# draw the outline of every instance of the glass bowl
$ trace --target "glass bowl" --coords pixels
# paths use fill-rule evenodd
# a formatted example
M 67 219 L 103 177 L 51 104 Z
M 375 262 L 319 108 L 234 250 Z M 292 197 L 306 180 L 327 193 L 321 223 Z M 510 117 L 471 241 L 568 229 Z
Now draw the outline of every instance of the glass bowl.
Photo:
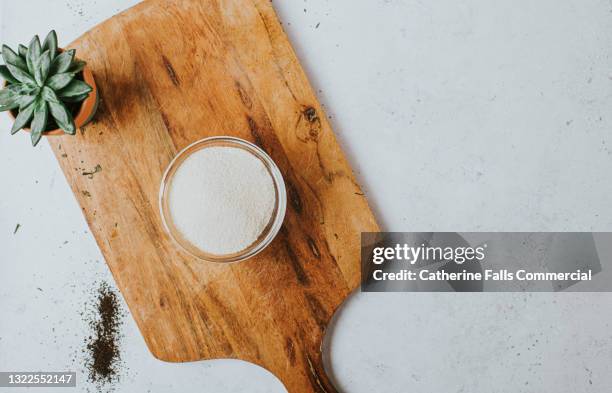
M 239 138 L 226 136 L 216 136 L 202 139 L 191 144 L 179 152 L 170 163 L 162 178 L 159 197 L 160 213 L 163 225 L 168 234 L 178 246 L 189 254 L 203 261 L 227 263 L 241 261 L 256 255 L 272 242 L 283 224 L 286 208 L 286 190 L 282 175 L 275 163 L 262 149 L 250 142 Z M 219 255 L 209 253 L 199 248 L 186 239 L 174 225 L 168 202 L 168 196 L 175 173 L 184 161 L 193 153 L 211 147 L 232 147 L 242 149 L 250 153 L 260 160 L 267 169 L 273 181 L 276 199 L 274 209 L 270 220 L 256 241 L 245 249 L 235 253 Z

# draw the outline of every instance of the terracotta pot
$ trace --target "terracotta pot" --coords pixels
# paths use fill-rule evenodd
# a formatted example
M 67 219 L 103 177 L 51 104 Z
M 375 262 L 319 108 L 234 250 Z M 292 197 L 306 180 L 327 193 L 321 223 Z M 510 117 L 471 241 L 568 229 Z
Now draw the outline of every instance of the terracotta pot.
M 91 86 L 93 90 L 86 99 L 82 102 L 78 112 L 74 119 L 75 127 L 77 129 L 85 125 L 91 121 L 97 109 L 99 100 L 98 90 L 92 73 L 90 67 L 86 65 L 82 72 L 83 78 L 86 83 Z M 42 132 L 42 135 L 47 136 L 56 136 L 65 134 L 64 130 L 57 128 L 59 129 L 50 130 Z M 7 111 L 14 122 L 15 117 L 11 111 Z M 23 128 L 23 131 L 30 132 L 30 128 Z M 5 87 L 7 84 L 5 81 Z

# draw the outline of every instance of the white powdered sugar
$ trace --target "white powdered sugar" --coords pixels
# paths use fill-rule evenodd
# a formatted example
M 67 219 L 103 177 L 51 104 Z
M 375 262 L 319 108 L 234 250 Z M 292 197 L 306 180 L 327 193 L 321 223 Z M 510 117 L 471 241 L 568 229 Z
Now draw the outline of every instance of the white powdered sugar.
M 186 159 L 177 170 L 169 190 L 168 199 L 169 210 L 176 228 L 184 238 L 203 251 L 214 255 L 226 255 L 245 250 L 257 240 L 271 220 L 276 202 L 276 197 L 273 179 L 264 164 L 250 152 L 234 147 L 208 147 L 195 152 Z

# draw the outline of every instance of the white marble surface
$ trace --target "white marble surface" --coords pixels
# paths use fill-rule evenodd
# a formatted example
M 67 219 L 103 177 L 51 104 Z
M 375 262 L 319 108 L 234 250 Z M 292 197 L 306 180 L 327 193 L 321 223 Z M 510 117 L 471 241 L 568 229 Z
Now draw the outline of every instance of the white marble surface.
M 278 1 L 274 4 L 347 153 L 384 228 L 391 230 L 601 230 L 612 231 L 612 3 L 598 0 L 444 0 L 429 2 L 416 0 L 342 1 Z M 328 338 L 329 369 L 342 392 L 611 392 L 612 388 L 612 300 L 611 294 L 355 294 L 341 311 Z M 80 369 L 82 344 L 88 329 L 80 315 L 92 286 L 100 280 L 112 280 L 76 203 L 45 141 L 33 150 L 24 135 L 8 136 L 9 122 L 5 116 L 0 117 L 0 311 L 0 370 Z M 248 363 L 223 360 L 171 365 L 152 359 L 130 315 L 123 326 L 122 354 L 126 368 L 115 392 L 284 392 L 284 388 L 270 373 Z M 64 44 L 100 21 L 133 4 L 135 0 L 0 1 L 1 41 L 13 45 L 56 27 Z M 92 391 L 80 374 L 79 391 Z

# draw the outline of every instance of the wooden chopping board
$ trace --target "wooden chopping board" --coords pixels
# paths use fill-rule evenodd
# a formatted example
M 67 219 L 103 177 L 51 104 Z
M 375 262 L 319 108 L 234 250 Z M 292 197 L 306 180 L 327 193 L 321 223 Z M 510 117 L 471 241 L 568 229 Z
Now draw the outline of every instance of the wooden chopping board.
M 48 138 L 117 283 L 154 357 L 173 363 L 216 358 L 238 358 L 260 365 L 274 373 L 291 392 L 335 392 L 322 366 L 321 343 L 327 325 L 335 310 L 360 282 L 360 231 L 375 231 L 379 228 L 273 9 L 269 0 L 149 0 L 99 25 L 70 45 L 92 68 L 102 99 L 95 121 L 76 135 Z M 163 171 L 177 152 L 194 141 L 214 135 L 233 135 L 257 143 L 274 159 L 283 173 L 288 193 L 288 207 L 284 225 L 276 240 L 263 252 L 248 261 L 227 265 L 199 261 L 179 250 L 163 230 L 158 209 L 158 194 Z

